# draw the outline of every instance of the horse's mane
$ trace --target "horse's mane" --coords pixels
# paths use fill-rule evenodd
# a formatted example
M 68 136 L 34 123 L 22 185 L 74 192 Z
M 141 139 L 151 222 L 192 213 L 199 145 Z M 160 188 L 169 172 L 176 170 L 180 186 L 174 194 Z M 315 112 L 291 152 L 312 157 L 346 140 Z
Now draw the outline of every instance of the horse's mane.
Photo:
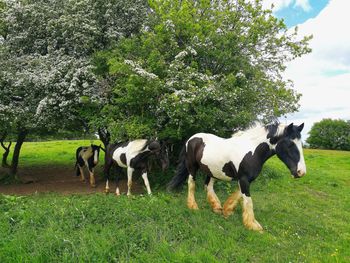
M 261 122 L 255 122 L 250 125 L 245 129 L 243 130 L 239 130 L 231 135 L 231 137 L 242 137 L 240 136 L 249 137 L 256 137 L 259 133 L 264 132 L 264 134 L 268 133 L 267 134 L 272 137 L 273 136 L 279 135 L 283 133 L 285 126 L 285 125 L 277 121 L 275 121 L 270 124 L 266 125 Z

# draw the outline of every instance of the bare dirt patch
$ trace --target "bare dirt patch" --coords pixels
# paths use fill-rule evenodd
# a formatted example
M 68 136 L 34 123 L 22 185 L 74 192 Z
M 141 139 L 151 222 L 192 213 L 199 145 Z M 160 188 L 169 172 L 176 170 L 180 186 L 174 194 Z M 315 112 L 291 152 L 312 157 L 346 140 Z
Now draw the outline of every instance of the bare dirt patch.
M 38 168 L 28 168 L 19 170 L 18 177 L 21 182 L 13 184 L 0 184 L 0 193 L 8 195 L 28 195 L 36 193 L 47 193 L 52 192 L 64 194 L 81 194 L 104 193 L 105 185 L 105 180 L 101 177 L 102 173 L 98 171 L 95 176 L 96 180 L 96 187 L 92 188 L 88 182 L 88 173 L 85 174 L 86 182 L 81 182 L 80 177 L 75 175 L 75 170 L 73 169 L 58 167 L 40 167 Z M 134 181 L 133 179 L 132 193 L 136 194 L 145 193 L 143 186 L 136 177 Z M 122 195 L 127 193 L 127 184 L 126 179 L 122 177 L 122 178 L 119 182 L 119 187 Z M 114 179 L 109 183 L 111 195 L 115 190 L 115 181 Z

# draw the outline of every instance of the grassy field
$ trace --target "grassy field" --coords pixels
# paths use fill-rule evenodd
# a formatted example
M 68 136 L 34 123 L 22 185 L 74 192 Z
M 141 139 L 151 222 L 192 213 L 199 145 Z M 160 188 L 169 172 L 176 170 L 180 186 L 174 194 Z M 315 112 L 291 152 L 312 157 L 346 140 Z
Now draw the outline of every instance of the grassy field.
M 39 167 L 51 165 L 56 166 L 72 166 L 75 162 L 75 157 L 76 149 L 81 146 L 89 146 L 90 144 L 103 145 L 99 140 L 69 140 L 65 141 L 60 141 L 34 142 L 25 142 L 22 147 L 21 151 L 19 167 Z M 104 156 L 103 151 L 100 151 L 100 160 L 103 160 Z M 0 153 L 2 156 L 2 147 Z M 9 157 L 9 162 L 11 159 Z
M 297 180 L 291 178 L 287 169 L 276 157 L 269 160 L 262 173 L 253 184 L 251 190 L 256 218 L 266 230 L 262 234 L 246 230 L 243 226 L 240 206 L 228 220 L 213 213 L 209 208 L 201 182 L 197 184 L 197 199 L 200 211 L 189 211 L 185 206 L 186 188 L 181 192 L 170 194 L 165 192 L 160 184 L 151 196 L 116 197 L 102 194 L 65 196 L 57 194 L 39 194 L 28 196 L 8 196 L 0 195 L 0 262 L 350 262 L 350 152 L 310 150 L 305 150 L 305 156 L 308 172 L 305 177 Z M 53 160 L 57 161 L 57 165 L 71 165 L 71 152 L 82 142 L 37 143 L 24 144 L 21 166 L 47 165 Z M 223 202 L 236 186 L 221 182 L 216 185 L 218 195 Z M 171 177 L 172 170 L 165 177 Z

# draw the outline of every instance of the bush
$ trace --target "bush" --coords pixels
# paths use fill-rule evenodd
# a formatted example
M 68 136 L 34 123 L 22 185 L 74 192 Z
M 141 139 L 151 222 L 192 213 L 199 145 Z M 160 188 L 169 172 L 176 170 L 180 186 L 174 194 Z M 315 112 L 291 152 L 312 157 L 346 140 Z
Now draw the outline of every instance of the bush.
M 310 135 L 307 140 L 307 142 L 311 148 L 331 149 L 338 150 L 350 150 L 350 121 L 341 120 L 323 119 L 323 120 L 314 124 L 309 133 Z

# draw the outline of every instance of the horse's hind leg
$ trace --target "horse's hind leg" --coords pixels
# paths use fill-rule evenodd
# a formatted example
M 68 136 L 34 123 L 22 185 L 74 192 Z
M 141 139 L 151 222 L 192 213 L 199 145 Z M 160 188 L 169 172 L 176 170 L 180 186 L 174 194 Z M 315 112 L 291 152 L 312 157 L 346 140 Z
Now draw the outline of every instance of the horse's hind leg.
M 127 174 L 128 180 L 127 184 L 128 188 L 127 195 L 130 196 L 131 194 L 132 178 L 132 174 L 133 176 L 134 169 L 130 167 L 128 167 L 127 170 Z
M 223 214 L 225 218 L 226 218 L 232 214 L 242 196 L 240 190 L 235 191 L 237 192 L 232 193 L 229 197 L 225 202 L 223 208 Z
M 147 171 L 143 171 L 142 173 L 142 177 L 144 181 L 147 191 L 147 192 L 150 196 L 151 192 L 150 186 L 147 175 Z
M 120 195 L 119 182 L 119 174 L 123 173 L 122 172 L 122 170 L 118 165 L 116 168 L 116 186 L 115 195 L 119 196 Z
M 207 199 L 211 206 L 214 212 L 220 214 L 222 213 L 222 208 L 221 203 L 214 190 L 214 187 L 213 187 L 215 180 L 213 177 L 210 177 L 209 182 L 207 185 Z
M 108 194 L 110 189 L 109 184 L 110 172 L 111 166 L 112 168 L 113 163 L 112 159 L 108 157 L 107 152 L 105 158 L 104 171 L 104 175 L 106 179 L 105 189 L 105 193 Z
M 194 178 L 190 173 L 188 180 L 188 192 L 187 205 L 189 209 L 197 210 L 198 208 L 198 206 L 196 202 L 194 192 L 195 194 L 195 182 Z

